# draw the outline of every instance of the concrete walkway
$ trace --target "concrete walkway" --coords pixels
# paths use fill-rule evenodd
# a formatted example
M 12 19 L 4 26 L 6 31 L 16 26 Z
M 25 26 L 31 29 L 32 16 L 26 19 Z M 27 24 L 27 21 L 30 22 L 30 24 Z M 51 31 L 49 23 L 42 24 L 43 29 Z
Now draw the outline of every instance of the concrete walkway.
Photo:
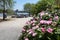
M 31 17 L 27 17 L 29 18 L 14 18 L 13 20 L 9 21 L 1 22 L 0 25 L 0 40 L 18 40 L 18 38 L 20 35 L 22 27 L 25 25 L 25 22 L 33 18 Z

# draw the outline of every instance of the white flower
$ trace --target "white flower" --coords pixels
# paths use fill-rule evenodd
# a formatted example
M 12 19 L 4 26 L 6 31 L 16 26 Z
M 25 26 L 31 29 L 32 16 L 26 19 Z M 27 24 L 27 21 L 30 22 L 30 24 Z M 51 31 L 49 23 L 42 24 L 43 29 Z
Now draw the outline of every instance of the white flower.
M 48 15 L 48 13 L 44 13 L 47 15 Z

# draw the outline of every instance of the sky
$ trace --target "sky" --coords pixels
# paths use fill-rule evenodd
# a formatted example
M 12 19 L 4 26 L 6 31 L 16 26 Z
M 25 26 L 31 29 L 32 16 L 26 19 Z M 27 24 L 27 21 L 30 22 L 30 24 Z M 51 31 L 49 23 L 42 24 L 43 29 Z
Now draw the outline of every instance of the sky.
M 16 9 L 21 10 L 23 10 L 24 6 L 24 4 L 29 3 L 35 3 L 33 4 L 37 3 L 38 0 L 13 0 L 16 2 L 13 9 L 16 10 Z

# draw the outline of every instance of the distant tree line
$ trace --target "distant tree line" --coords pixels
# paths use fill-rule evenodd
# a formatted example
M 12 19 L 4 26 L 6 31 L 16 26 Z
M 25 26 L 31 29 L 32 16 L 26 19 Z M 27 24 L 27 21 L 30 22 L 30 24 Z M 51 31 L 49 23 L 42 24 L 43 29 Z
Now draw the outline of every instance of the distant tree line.
M 24 6 L 24 10 L 28 12 L 33 15 L 39 15 L 37 14 L 43 10 L 46 11 L 50 11 L 51 12 L 55 10 L 56 8 L 56 10 L 60 9 L 60 0 L 39 0 L 36 4 L 26 3 Z

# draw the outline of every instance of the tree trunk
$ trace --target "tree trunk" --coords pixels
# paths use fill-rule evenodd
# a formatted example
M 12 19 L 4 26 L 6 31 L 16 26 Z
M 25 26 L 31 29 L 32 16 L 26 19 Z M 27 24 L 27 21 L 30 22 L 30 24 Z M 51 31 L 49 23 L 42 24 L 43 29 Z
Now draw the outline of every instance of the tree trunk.
M 5 10 L 3 10 L 3 20 L 5 20 Z
M 3 20 L 5 20 L 5 0 L 3 2 Z

